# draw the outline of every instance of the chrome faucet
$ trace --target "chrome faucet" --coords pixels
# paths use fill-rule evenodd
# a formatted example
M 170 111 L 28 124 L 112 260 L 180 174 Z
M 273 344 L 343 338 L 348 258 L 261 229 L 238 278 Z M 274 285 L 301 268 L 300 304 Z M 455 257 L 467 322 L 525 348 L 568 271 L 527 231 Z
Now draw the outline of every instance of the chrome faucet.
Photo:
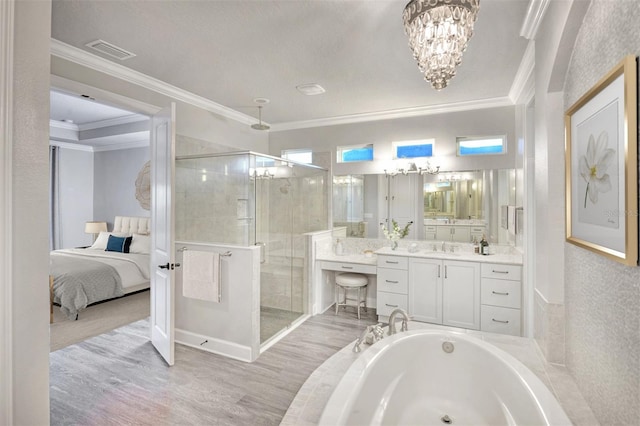
M 374 343 L 380 340 L 384 337 L 384 332 L 382 328 L 382 324 L 375 325 L 368 325 L 362 334 L 356 341 L 353 348 L 353 352 L 357 353 L 361 352 L 360 344 L 367 341 L 367 337 L 370 335 L 372 336 L 371 343 Z
M 446 242 L 444 241 L 443 240 L 441 249 L 444 253 L 446 250 Z
M 400 332 L 408 330 L 408 324 L 407 324 L 410 319 L 406 311 L 399 308 L 395 308 L 389 316 L 389 326 L 388 335 L 392 335 L 397 333 L 395 325 L 395 319 L 397 315 L 402 315 L 403 318 Z

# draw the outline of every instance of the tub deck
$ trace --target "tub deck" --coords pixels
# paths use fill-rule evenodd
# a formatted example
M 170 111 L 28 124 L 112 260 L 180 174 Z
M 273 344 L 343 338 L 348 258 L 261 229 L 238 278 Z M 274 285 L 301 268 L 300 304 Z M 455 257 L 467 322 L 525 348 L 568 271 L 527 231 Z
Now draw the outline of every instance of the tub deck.
M 469 334 L 486 341 L 505 351 L 517 359 L 530 369 L 554 395 L 574 425 L 597 425 L 598 422 L 565 367 L 559 365 L 547 363 L 534 340 L 527 338 L 460 329 L 418 322 L 409 322 L 409 330 L 420 329 L 453 330 Z M 366 352 L 368 345 L 362 345 L 363 350 L 360 354 L 352 352 L 353 342 L 333 356 L 315 370 L 299 391 L 281 422 L 281 426 L 317 425 L 324 409 L 335 388 L 351 365 L 361 354 Z

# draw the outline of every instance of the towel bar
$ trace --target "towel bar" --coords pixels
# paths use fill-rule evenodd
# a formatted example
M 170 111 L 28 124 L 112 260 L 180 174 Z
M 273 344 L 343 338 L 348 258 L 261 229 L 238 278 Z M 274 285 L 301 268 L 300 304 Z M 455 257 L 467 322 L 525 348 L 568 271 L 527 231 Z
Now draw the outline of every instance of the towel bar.
M 232 256 L 232 252 L 231 251 L 227 251 L 223 253 L 218 254 L 223 257 L 227 257 Z M 187 247 L 183 247 L 179 249 L 176 251 L 183 252 L 188 250 L 188 248 Z

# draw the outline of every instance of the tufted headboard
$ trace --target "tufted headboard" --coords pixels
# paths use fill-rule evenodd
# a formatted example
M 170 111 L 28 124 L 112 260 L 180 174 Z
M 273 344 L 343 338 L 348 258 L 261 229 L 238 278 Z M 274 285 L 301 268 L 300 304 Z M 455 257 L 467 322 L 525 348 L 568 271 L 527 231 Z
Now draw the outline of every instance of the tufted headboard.
M 116 216 L 115 218 L 113 232 L 120 232 L 130 234 L 135 234 L 148 235 L 150 232 L 150 219 L 145 217 L 138 217 Z

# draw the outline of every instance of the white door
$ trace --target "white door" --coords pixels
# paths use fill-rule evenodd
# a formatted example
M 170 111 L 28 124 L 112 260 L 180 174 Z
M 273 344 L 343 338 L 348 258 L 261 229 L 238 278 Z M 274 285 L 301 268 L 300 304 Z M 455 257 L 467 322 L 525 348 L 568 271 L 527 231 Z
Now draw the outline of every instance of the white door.
M 164 109 L 152 117 L 151 134 L 151 257 L 151 337 L 152 343 L 169 365 L 174 365 L 174 267 L 174 224 L 173 220 L 174 212 L 173 197 L 175 162 L 175 103 Z

